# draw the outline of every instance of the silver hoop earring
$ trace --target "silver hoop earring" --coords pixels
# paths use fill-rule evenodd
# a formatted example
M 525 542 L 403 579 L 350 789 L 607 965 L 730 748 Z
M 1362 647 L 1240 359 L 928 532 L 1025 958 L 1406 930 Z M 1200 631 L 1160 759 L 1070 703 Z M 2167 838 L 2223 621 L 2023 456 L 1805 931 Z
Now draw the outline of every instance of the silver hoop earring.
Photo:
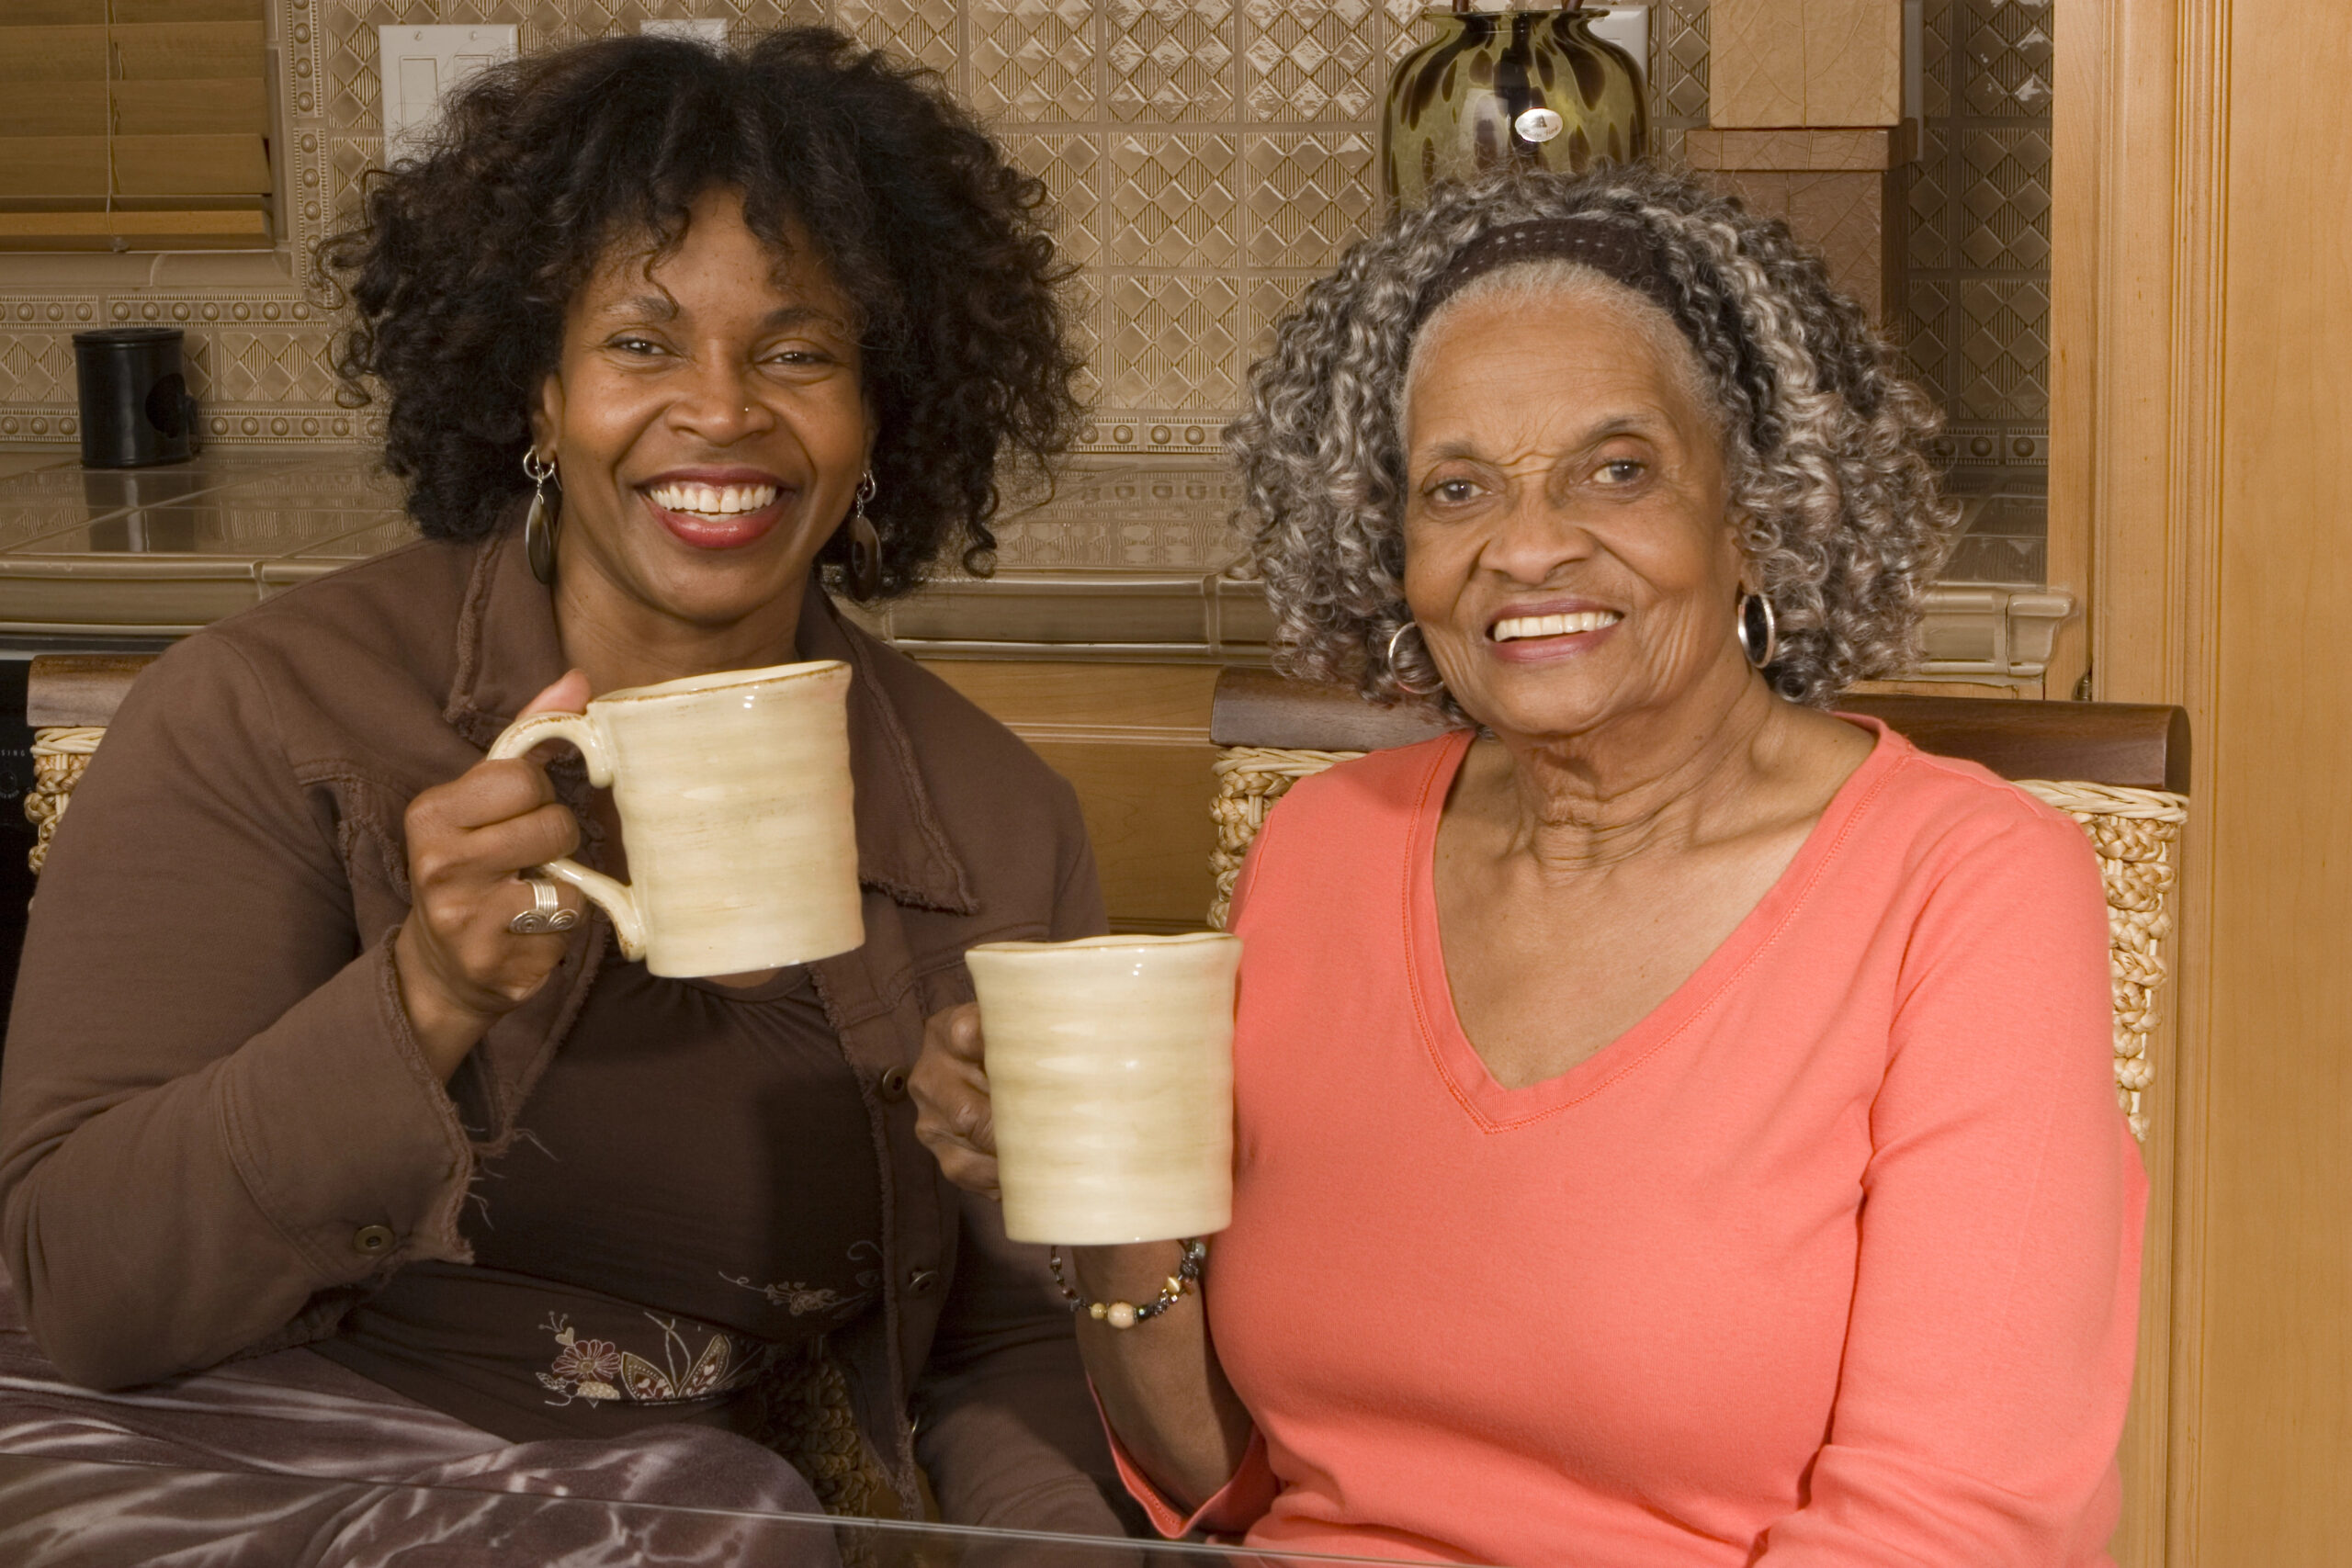
M 1752 667 L 1760 671 L 1768 668 L 1777 657 L 1778 646 L 1776 618 L 1770 601 L 1761 593 L 1743 593 L 1736 613 L 1736 636 L 1744 655 Z
M 523 469 L 534 487 L 523 530 L 526 558 L 535 578 L 545 586 L 554 582 L 556 561 L 556 535 L 560 519 L 548 499 L 547 481 L 555 476 L 558 468 L 552 458 L 542 458 L 535 448 L 526 448 L 523 460 Z
M 1403 677 L 1396 644 L 1407 630 L 1419 631 L 1418 622 L 1408 618 L 1394 630 L 1386 645 L 1386 658 L 1391 679 L 1400 691 L 1414 696 L 1427 696 L 1443 690 L 1444 682 L 1442 675 L 1433 684 L 1418 687 L 1408 683 Z M 1424 638 L 1424 650 L 1426 654 L 1426 642 Z
M 848 573 L 852 595 L 862 603 L 878 595 L 882 585 L 881 542 L 875 525 L 866 514 L 866 507 L 876 492 L 876 483 L 870 468 L 862 475 L 854 498 L 854 511 L 849 526 L 850 562 Z

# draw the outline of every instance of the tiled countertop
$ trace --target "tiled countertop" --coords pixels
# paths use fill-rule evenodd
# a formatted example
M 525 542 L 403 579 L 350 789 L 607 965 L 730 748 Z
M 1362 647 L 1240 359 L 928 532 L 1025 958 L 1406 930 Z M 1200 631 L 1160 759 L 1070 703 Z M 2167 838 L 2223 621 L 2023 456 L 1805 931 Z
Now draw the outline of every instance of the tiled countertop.
M 134 470 L 84 470 L 71 450 L 0 449 L 0 638 L 17 648 L 156 641 L 180 636 L 277 592 L 414 537 L 395 483 L 381 475 L 364 448 L 325 448 L 282 454 L 217 450 L 185 465 Z M 906 648 L 927 655 L 1262 662 L 1270 621 L 1259 587 L 1227 573 L 1242 550 L 1227 519 L 1236 500 L 1232 479 L 1215 458 L 1104 464 L 1073 469 L 1045 502 L 1012 510 L 998 526 L 997 571 L 987 581 L 953 574 L 865 619 Z M 2070 602 L 2028 581 L 1943 583 L 1930 595 L 1928 674 L 1978 680 L 2034 677 Z M 1971 497 L 1971 520 L 1981 520 L 1960 561 L 2018 577 L 2040 558 L 2013 497 Z
M 399 491 L 346 450 L 279 455 L 209 455 L 187 464 L 131 470 L 84 470 L 74 454 L 16 451 L 0 457 L 0 633 L 175 637 L 256 602 L 267 593 L 368 557 L 415 535 L 400 509 Z
M 0 453 L 0 635 L 152 637 L 179 637 L 272 593 L 415 537 L 396 483 L 377 471 L 364 449 L 327 449 L 287 455 L 216 452 L 182 465 L 131 470 L 85 470 L 71 451 L 28 452 Z M 986 651 L 1000 644 L 1101 644 L 1139 658 L 1232 656 L 1262 649 L 1263 602 L 1254 587 L 1218 580 L 1240 548 L 1227 521 L 1230 485 L 1211 464 L 1191 466 L 1069 474 L 1050 499 L 999 524 L 998 573 L 988 581 L 955 575 L 868 619 L 899 640 Z

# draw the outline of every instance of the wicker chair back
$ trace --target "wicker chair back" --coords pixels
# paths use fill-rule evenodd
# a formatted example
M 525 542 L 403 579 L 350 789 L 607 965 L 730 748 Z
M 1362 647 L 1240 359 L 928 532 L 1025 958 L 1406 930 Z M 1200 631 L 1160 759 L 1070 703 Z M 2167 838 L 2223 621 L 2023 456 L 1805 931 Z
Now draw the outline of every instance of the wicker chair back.
M 1879 718 L 1926 750 L 1977 761 L 2071 817 L 2083 827 L 2098 858 L 2108 900 L 2113 985 L 2113 1050 L 2116 1092 L 2136 1138 L 2146 1137 L 2157 1006 L 2170 970 L 2161 945 L 2172 931 L 2178 839 L 2187 816 L 2189 756 L 2186 713 L 2172 706 L 1855 694 L 1840 707 Z M 1349 690 L 1285 681 L 1261 670 L 1225 670 L 1216 691 L 1211 734 L 1218 747 L 1213 803 L 1217 839 L 1211 861 L 1216 886 L 1208 923 L 1221 930 L 1244 857 L 1267 812 L 1297 780 L 1364 752 L 1432 738 L 1444 728 L 1426 707 L 1374 708 Z

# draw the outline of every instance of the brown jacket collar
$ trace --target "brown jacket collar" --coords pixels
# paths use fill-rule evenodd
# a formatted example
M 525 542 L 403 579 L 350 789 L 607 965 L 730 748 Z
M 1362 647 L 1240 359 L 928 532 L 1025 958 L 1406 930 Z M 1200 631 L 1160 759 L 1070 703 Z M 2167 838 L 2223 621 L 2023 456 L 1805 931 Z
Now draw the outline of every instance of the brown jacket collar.
M 879 644 L 842 620 L 812 576 L 807 586 L 797 643 L 802 660 L 842 660 L 853 671 L 847 711 L 861 881 L 906 906 L 969 916 L 978 911 L 968 874 L 937 817 L 910 741 L 878 666 Z M 549 592 L 532 576 L 514 530 L 503 530 L 480 546 L 458 626 L 455 672 L 443 716 L 463 737 L 486 750 L 530 698 L 567 671 Z

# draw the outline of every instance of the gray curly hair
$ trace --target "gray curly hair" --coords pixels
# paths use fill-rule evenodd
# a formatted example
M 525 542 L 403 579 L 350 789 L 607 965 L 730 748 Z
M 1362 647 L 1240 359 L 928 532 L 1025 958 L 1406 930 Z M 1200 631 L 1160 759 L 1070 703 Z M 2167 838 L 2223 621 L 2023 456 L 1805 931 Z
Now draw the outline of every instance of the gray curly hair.
M 1399 672 L 1388 650 L 1410 615 L 1403 595 L 1405 473 L 1398 419 L 1424 289 L 1474 239 L 1501 226 L 1599 211 L 1638 225 L 1679 301 L 1673 317 L 1695 352 L 1723 437 L 1731 517 L 1779 629 L 1779 649 L 1765 676 L 1789 700 L 1823 706 L 1855 681 L 1898 673 L 1915 665 L 1924 592 L 1949 555 L 1959 508 L 1943 498 L 1925 448 L 1942 423 L 1934 403 L 1894 373 L 1889 346 L 1786 229 L 1688 179 L 1645 168 L 1608 167 L 1573 177 L 1512 169 L 1440 190 L 1426 208 L 1399 215 L 1351 250 L 1277 325 L 1273 352 L 1251 367 L 1250 409 L 1224 433 L 1244 482 L 1240 524 L 1274 615 L 1277 664 L 1302 678 L 1352 682 L 1372 700 L 1431 699 L 1456 719 L 1466 716 L 1420 667 Z

